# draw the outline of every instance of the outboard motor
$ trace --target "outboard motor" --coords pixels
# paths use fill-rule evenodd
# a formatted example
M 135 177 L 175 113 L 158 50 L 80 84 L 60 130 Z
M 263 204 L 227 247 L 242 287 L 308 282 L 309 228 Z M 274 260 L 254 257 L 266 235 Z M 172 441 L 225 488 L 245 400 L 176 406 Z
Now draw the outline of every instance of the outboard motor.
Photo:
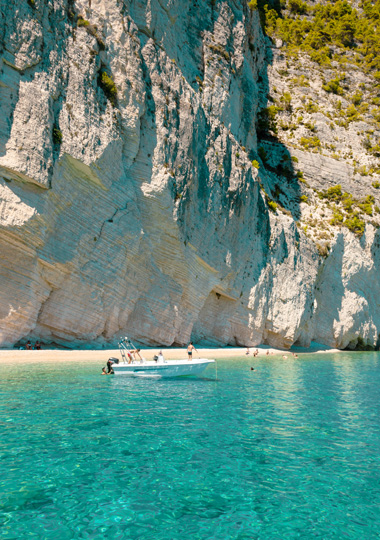
M 117 364 L 119 363 L 119 359 L 114 357 L 112 357 L 107 361 Z

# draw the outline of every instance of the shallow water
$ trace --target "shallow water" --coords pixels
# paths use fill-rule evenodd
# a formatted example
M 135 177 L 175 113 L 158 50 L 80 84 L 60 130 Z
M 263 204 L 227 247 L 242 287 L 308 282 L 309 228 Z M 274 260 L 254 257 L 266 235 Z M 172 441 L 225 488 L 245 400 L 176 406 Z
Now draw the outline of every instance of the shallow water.
M 209 367 L 202 378 L 163 380 L 131 380 L 122 377 L 100 376 L 100 364 L 52 364 L 0 366 L 1 383 L 0 398 L 0 539 L 68 539 L 211 540 L 366 539 L 380 538 L 380 353 L 342 353 L 316 355 L 284 360 L 278 357 L 222 360 L 217 363 L 217 379 L 214 367 Z

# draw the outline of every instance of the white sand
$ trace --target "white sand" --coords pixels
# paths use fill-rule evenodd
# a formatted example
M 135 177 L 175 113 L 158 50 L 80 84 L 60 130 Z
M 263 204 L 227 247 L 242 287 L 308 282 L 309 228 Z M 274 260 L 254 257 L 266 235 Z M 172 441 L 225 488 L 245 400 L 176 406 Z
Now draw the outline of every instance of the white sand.
M 111 357 L 115 357 L 120 358 L 120 353 L 118 349 L 88 350 L 61 350 L 57 349 L 35 350 L 30 351 L 26 350 L 6 349 L 0 350 L 0 363 L 15 363 L 62 362 L 72 361 L 77 362 L 105 362 Z M 299 354 L 322 353 L 329 353 L 342 352 L 336 349 L 332 349 L 316 344 L 312 344 L 311 348 L 295 348 L 290 351 L 285 351 L 264 346 L 253 347 L 249 348 L 250 354 L 246 355 L 247 348 L 243 347 L 230 348 L 199 348 L 198 352 L 194 351 L 193 358 L 203 358 L 216 359 L 229 358 L 239 356 L 253 357 L 253 353 L 257 348 L 258 352 L 258 357 L 266 356 L 268 350 L 270 355 L 280 355 L 291 356 L 292 352 Z M 162 348 L 163 355 L 167 360 L 182 359 L 186 359 L 187 355 L 186 348 Z M 148 360 L 152 360 L 154 355 L 158 354 L 160 349 L 141 349 L 140 355 Z

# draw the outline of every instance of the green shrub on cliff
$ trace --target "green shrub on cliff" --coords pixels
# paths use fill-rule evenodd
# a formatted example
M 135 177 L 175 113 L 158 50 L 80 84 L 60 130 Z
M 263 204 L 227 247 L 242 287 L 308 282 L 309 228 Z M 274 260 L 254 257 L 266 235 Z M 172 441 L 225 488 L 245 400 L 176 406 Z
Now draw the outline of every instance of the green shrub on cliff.
M 276 213 L 277 209 L 277 205 L 278 206 L 276 202 L 268 199 L 267 202 L 269 208 L 272 212 Z
M 280 100 L 282 103 L 284 107 L 287 112 L 291 112 L 292 110 L 292 106 L 291 101 L 292 103 L 291 94 L 288 92 L 283 92 L 285 93 L 281 96 Z
M 304 137 L 301 137 L 299 142 L 307 150 L 311 148 L 317 148 L 321 147 L 321 143 L 319 138 L 317 137 L 312 137 L 308 138 Z
M 285 2 L 256 0 L 249 1 L 250 8 L 259 10 L 261 21 L 266 32 L 270 36 L 278 36 L 287 43 L 288 50 L 295 52 L 301 50 L 308 53 L 312 59 L 322 65 L 330 63 L 333 50 L 340 49 L 339 54 L 334 55 L 334 59 L 341 63 L 348 60 L 364 67 L 367 71 L 371 71 L 380 78 L 380 43 L 378 27 L 380 18 L 380 0 L 359 0 L 357 7 L 346 0 L 321 0 L 315 4 L 301 0 L 288 0 L 287 4 L 288 12 L 283 9 Z
M 273 105 L 261 110 L 258 115 L 257 124 L 257 131 L 259 138 L 269 134 L 271 132 L 277 135 L 277 130 L 276 115 L 279 109 Z
M 56 125 L 53 126 L 52 135 L 53 143 L 56 145 L 61 145 L 63 138 L 62 132 L 60 130 Z
M 84 19 L 81 15 L 78 16 L 77 25 L 79 27 L 86 27 L 90 25 L 89 21 Z
M 365 213 L 370 216 L 374 215 L 373 214 L 373 205 L 375 201 L 374 197 L 371 195 L 369 195 L 362 200 L 362 202 L 358 203 L 358 207 Z
M 111 76 L 108 75 L 106 71 L 102 71 L 100 75 L 99 82 L 99 84 L 107 98 L 111 102 L 113 106 L 115 106 L 117 101 L 117 88 Z
M 343 224 L 352 232 L 361 237 L 364 232 L 365 226 L 365 222 L 359 218 L 357 214 L 356 214 L 351 218 L 349 218 L 345 220 Z
M 333 217 L 330 221 L 330 224 L 333 225 L 340 225 L 343 223 L 344 217 L 342 213 L 337 209 L 333 211 Z
M 337 185 L 329 188 L 324 192 L 322 192 L 322 198 L 326 198 L 330 201 L 338 202 L 341 200 L 342 196 L 342 192 L 341 185 Z
M 96 40 L 98 44 L 100 50 L 105 50 L 106 46 L 104 41 L 101 36 L 101 35 L 98 30 L 97 26 L 90 24 L 89 21 L 84 19 L 82 15 L 79 15 L 77 21 L 77 26 L 79 27 L 83 27 L 89 35 L 93 36 Z
M 307 3 L 301 0 L 289 0 L 288 3 L 288 7 L 289 9 L 292 13 L 303 14 L 307 13 L 308 9 Z
M 341 88 L 340 83 L 344 78 L 344 76 L 337 76 L 337 77 L 331 80 L 326 84 L 321 87 L 327 92 L 332 93 L 333 93 L 337 95 L 343 95 L 344 91 L 342 87 Z

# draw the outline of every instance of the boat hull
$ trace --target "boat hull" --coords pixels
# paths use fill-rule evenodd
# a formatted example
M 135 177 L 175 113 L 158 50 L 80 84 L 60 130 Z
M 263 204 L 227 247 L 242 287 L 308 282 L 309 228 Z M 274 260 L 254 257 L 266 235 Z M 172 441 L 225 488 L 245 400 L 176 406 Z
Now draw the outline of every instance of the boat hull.
M 202 359 L 195 359 L 190 361 L 186 360 L 179 360 L 160 362 L 158 363 L 153 361 L 139 362 L 129 364 L 127 363 L 120 363 L 112 365 L 115 375 L 120 375 L 132 377 L 151 378 L 167 378 L 189 376 L 198 375 L 204 371 L 208 365 L 214 363 L 216 360 Z

